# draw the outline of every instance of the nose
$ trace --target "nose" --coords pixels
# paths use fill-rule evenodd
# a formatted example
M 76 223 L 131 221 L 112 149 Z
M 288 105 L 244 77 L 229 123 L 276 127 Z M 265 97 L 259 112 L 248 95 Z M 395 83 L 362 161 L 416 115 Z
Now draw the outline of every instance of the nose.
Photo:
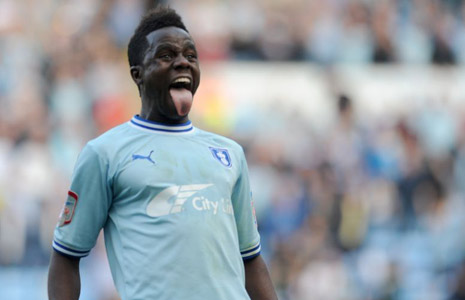
M 179 54 L 176 58 L 174 62 L 174 67 L 177 68 L 189 68 L 190 66 L 190 64 L 186 57 L 182 54 Z

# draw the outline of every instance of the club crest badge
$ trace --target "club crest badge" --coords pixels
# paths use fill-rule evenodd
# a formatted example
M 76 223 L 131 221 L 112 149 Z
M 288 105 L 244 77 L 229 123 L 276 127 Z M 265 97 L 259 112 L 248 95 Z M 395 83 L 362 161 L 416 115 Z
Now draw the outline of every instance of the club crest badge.
M 68 224 L 71 223 L 75 210 L 78 199 L 78 195 L 72 191 L 70 191 L 72 190 L 68 191 L 68 196 L 61 213 L 60 215 L 59 226 L 63 226 Z
M 231 158 L 227 149 L 210 147 L 209 148 L 214 158 L 226 167 L 231 167 L 232 165 L 232 163 Z

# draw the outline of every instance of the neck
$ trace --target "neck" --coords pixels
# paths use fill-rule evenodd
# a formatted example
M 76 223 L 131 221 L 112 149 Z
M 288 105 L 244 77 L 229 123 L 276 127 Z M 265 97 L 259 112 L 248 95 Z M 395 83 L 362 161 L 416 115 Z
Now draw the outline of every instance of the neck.
M 172 125 L 181 124 L 183 124 L 189 121 L 188 115 L 184 116 L 178 116 L 175 118 L 171 118 L 164 116 L 160 114 L 154 110 L 146 110 L 142 109 L 140 113 L 140 117 L 143 119 L 154 122 Z
M 141 97 L 141 101 L 142 105 L 140 113 L 140 117 L 146 120 L 170 125 L 182 124 L 189 121 L 188 115 L 180 116 L 177 112 L 175 107 L 171 100 L 169 95 L 165 95 L 159 92 L 148 93 L 145 89 L 142 89 Z

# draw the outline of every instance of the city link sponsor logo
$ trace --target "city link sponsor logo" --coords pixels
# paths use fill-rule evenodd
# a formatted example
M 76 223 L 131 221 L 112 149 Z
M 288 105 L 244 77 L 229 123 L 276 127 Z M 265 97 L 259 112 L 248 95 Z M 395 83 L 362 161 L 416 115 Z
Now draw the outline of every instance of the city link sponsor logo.
M 182 211 L 186 201 L 200 191 L 212 186 L 214 184 L 196 184 L 190 185 L 173 186 L 166 188 L 159 193 L 150 201 L 146 209 L 147 214 L 152 217 L 157 217 L 179 213 Z M 221 211 L 227 214 L 233 215 L 233 207 L 230 199 L 225 199 L 223 198 L 218 201 L 209 200 L 204 196 L 197 196 L 192 198 L 191 204 L 194 209 L 198 211 L 209 211 L 215 215 L 220 211 Z
M 232 215 L 233 215 L 233 210 L 231 200 L 222 198 L 220 201 L 211 201 L 204 197 L 194 197 L 192 200 L 192 204 L 195 209 L 199 211 L 212 211 L 215 216 L 218 212 L 220 208 L 222 212 Z

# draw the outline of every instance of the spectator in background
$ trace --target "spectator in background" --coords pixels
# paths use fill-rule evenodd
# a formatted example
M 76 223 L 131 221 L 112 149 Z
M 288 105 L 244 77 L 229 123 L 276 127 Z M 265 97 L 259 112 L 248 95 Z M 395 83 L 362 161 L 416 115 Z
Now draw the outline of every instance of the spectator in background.
M 390 2 L 384 1 L 374 7 L 372 15 L 372 25 L 374 38 L 374 43 L 373 56 L 372 61 L 375 63 L 390 63 L 395 61 L 394 47 L 392 41 L 392 32 L 395 22 L 395 12 L 396 6 L 395 2 Z
M 460 267 L 459 274 L 454 284 L 454 286 L 453 292 L 449 299 L 447 300 L 465 300 L 465 264 L 462 264 L 461 269 Z
M 432 30 L 433 31 L 432 35 L 433 51 L 431 61 L 436 64 L 447 65 L 452 65 L 456 63 L 456 55 L 453 51 L 451 44 L 452 31 L 453 21 L 452 16 L 446 12 L 439 11 L 434 15 L 436 15 Z

